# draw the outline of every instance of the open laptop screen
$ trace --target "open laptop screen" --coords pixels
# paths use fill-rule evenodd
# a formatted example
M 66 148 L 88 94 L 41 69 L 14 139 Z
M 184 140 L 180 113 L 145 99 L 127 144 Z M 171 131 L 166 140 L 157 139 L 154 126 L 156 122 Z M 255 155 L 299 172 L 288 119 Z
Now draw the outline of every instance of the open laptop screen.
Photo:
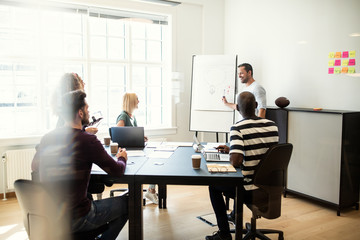
M 113 142 L 117 142 L 121 148 L 144 148 L 145 145 L 144 140 L 144 128 L 142 127 L 111 127 L 110 129 L 109 127 L 109 132 L 111 139 Z

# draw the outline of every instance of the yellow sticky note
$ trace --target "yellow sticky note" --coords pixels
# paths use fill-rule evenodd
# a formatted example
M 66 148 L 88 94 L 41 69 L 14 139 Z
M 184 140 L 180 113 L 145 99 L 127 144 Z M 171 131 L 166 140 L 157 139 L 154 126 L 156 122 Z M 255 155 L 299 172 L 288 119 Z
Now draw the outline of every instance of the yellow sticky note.
M 334 60 L 329 60 L 328 62 L 328 66 L 334 66 Z
M 343 59 L 342 62 L 342 66 L 348 66 L 349 60 L 347 59 Z
M 340 74 L 341 72 L 341 68 L 335 68 L 334 71 L 335 74 Z
M 335 57 L 336 58 L 341 58 L 341 52 L 336 52 Z
M 335 52 L 330 52 L 329 54 L 329 58 L 334 58 L 335 56 Z
M 349 54 L 350 59 L 351 58 L 355 58 L 356 52 L 357 51 L 350 51 Z
M 355 68 L 353 67 L 349 67 L 348 72 L 350 74 L 356 73 L 355 72 Z
M 341 73 L 348 73 L 348 67 L 343 67 L 341 71 Z

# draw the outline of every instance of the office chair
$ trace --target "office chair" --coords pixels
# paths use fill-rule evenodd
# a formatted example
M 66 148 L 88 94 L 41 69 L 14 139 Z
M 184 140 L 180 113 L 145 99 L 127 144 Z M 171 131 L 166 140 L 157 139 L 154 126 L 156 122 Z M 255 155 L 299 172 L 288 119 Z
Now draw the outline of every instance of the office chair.
M 278 144 L 269 148 L 256 170 L 254 176 L 254 185 L 260 188 L 259 189 L 251 191 L 252 198 L 251 202 L 244 202 L 252 212 L 251 223 L 246 223 L 245 228 L 246 236 L 242 239 L 253 239 L 258 238 L 268 240 L 271 238 L 266 237 L 265 234 L 279 234 L 278 240 L 284 239 L 283 232 L 279 230 L 263 229 L 256 229 L 256 219 L 263 217 L 269 219 L 274 219 L 281 216 L 281 201 L 286 182 L 286 176 L 288 164 L 292 153 L 293 145 L 289 143 Z M 234 230 L 230 231 L 234 233 Z
M 52 189 L 49 189 L 40 183 L 28 180 L 19 179 L 14 182 L 16 195 L 23 214 L 23 220 L 26 231 L 30 240 L 45 240 L 52 239 L 56 240 L 71 239 L 75 240 L 86 239 L 94 239 L 109 228 L 107 223 L 94 230 L 76 233 L 71 233 L 70 228 L 70 217 L 66 211 L 66 203 L 64 203 L 57 201 L 57 196 Z

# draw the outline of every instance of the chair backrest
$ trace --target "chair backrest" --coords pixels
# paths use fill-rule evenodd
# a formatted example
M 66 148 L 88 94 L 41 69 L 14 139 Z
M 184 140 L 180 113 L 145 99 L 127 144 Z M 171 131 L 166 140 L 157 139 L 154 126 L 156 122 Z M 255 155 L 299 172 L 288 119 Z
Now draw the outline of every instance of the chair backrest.
M 54 198 L 54 194 L 46 186 L 34 181 L 20 179 L 15 181 L 14 185 L 17 198 L 23 213 L 23 217 L 24 225 L 30 240 L 34 239 L 38 240 L 49 239 L 71 239 L 70 232 L 70 219 L 66 212 L 66 206 L 57 202 Z
M 270 219 L 278 218 L 281 214 L 281 198 L 285 187 L 287 174 L 287 169 L 292 153 L 293 145 L 289 143 L 284 144 L 278 144 L 273 146 L 269 148 L 264 157 L 258 166 L 254 175 L 254 185 L 260 188 L 259 191 L 265 193 L 266 197 L 262 199 L 256 199 L 256 195 L 253 196 L 252 211 L 257 215 Z

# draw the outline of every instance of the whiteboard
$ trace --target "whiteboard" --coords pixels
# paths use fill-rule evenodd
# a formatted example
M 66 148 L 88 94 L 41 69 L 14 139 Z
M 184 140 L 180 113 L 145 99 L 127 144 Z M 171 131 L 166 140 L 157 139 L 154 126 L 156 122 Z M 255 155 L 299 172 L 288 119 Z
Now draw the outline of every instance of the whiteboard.
M 192 61 L 192 77 L 191 94 L 190 131 L 223 132 L 229 132 L 234 120 L 234 111 L 222 103 L 222 97 L 225 96 L 228 102 L 233 103 L 235 98 L 237 63 L 237 55 L 194 55 Z

